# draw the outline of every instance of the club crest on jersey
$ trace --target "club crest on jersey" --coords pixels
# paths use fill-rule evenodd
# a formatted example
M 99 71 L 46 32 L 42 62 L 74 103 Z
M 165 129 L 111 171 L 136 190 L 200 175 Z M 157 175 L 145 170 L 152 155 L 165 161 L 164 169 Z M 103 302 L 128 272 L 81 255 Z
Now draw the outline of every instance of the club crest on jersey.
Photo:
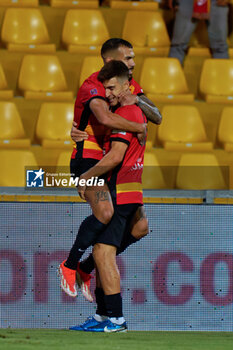
M 133 94 L 135 89 L 136 88 L 132 85 L 130 85 L 129 88 L 131 93 Z
M 97 89 L 95 88 L 93 89 L 91 89 L 90 92 L 91 95 L 96 95 L 97 93 Z

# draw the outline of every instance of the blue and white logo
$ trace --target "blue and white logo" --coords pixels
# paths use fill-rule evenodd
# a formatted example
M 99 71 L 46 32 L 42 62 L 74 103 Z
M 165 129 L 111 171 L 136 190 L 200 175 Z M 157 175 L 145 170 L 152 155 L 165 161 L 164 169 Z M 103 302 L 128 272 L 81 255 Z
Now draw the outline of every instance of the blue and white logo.
M 27 170 L 27 187 L 43 187 L 44 185 L 44 172 L 41 167 L 39 170 Z

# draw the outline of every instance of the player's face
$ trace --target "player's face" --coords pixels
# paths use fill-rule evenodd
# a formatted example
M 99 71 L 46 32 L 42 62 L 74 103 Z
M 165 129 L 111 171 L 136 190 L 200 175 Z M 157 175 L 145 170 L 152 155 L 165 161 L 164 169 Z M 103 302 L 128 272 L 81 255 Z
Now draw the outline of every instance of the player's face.
M 117 49 L 116 53 L 115 60 L 119 60 L 126 64 L 129 70 L 130 78 L 132 77 L 133 72 L 135 65 L 134 59 L 135 55 L 133 50 L 134 49 L 123 46 L 121 46 Z
M 104 87 L 105 89 L 106 97 L 111 107 L 112 106 L 116 106 L 118 103 L 118 95 L 121 93 L 119 92 L 125 91 L 128 89 L 129 85 L 128 80 L 121 81 L 123 80 L 119 79 L 118 81 L 117 77 L 114 77 L 110 79 L 103 82 Z

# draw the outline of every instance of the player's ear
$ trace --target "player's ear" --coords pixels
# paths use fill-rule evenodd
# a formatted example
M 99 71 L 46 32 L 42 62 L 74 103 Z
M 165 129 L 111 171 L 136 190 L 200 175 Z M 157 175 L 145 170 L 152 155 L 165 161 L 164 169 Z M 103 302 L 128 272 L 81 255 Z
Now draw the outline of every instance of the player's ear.
M 125 80 L 124 84 L 123 82 L 123 87 L 124 91 L 130 90 L 129 89 L 129 81 L 128 80 Z
M 104 64 L 105 64 L 113 60 L 113 59 L 114 58 L 109 56 L 104 59 Z

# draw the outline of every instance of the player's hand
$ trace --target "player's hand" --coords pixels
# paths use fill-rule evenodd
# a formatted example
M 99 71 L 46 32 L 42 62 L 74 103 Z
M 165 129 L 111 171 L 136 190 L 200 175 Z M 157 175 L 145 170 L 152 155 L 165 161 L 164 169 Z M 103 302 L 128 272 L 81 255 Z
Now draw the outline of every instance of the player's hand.
M 147 124 L 145 123 L 143 124 L 144 128 L 144 129 L 142 133 L 137 133 L 137 137 L 139 141 L 140 145 L 145 145 L 146 141 L 147 131 Z
M 85 176 L 81 175 L 79 178 L 79 184 L 77 190 L 78 188 L 79 197 L 80 195 L 81 199 L 85 200 L 85 196 L 86 184 L 87 178 L 86 180 Z M 81 180 L 84 179 L 85 181 L 85 185 L 80 185 L 80 180 Z
M 220 6 L 227 6 L 227 5 L 229 2 L 229 0 L 217 0 L 217 5 Z
M 121 105 L 121 106 L 132 105 L 137 103 L 137 95 L 134 95 L 129 91 L 125 92 L 121 92 L 118 96 L 118 100 Z
M 77 123 L 73 121 L 72 127 L 71 130 L 71 134 L 70 134 L 72 139 L 74 142 L 78 142 L 88 139 L 88 134 L 84 131 L 80 131 L 82 130 L 77 129 Z

